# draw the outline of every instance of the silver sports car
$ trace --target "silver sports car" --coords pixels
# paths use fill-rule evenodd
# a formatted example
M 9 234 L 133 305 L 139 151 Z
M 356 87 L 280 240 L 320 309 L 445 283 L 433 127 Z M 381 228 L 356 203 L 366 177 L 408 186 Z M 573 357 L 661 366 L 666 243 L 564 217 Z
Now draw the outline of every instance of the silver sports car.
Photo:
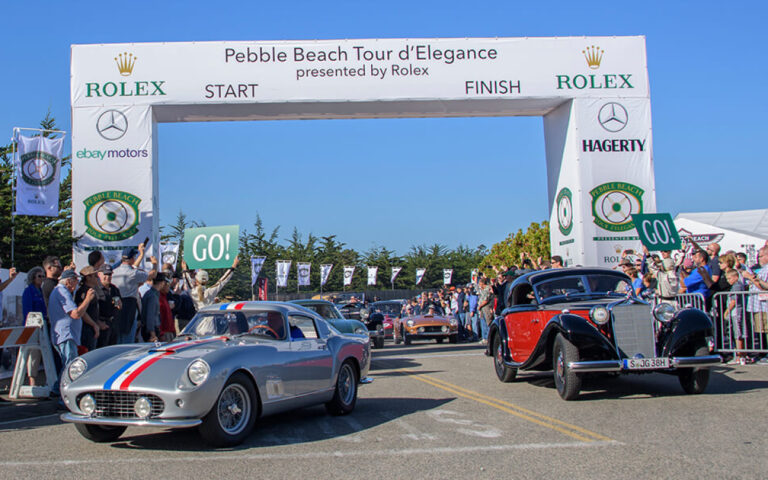
M 370 341 L 367 335 L 342 335 L 318 315 L 295 304 L 272 302 L 241 302 L 210 306 L 200 310 L 175 341 L 165 344 L 129 344 L 97 349 L 73 360 L 65 369 L 61 379 L 61 392 L 70 413 L 62 414 L 61 419 L 73 423 L 84 437 L 97 442 L 114 441 L 130 426 L 171 427 L 198 427 L 204 439 L 215 446 L 230 446 L 243 442 L 259 417 L 323 402 L 328 412 L 334 415 L 349 414 L 356 405 L 358 383 L 369 383 Z

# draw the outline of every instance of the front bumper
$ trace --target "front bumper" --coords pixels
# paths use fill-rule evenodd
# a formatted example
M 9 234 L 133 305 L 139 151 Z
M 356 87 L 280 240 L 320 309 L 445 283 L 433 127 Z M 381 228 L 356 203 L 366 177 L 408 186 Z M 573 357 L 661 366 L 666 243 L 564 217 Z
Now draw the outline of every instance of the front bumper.
M 73 423 L 79 423 L 106 426 L 128 426 L 149 427 L 172 428 L 190 428 L 198 426 L 203 422 L 199 419 L 124 419 L 101 417 L 92 417 L 70 413 L 65 413 L 60 416 L 62 421 Z
M 625 369 L 621 360 L 578 361 L 567 364 L 571 370 L 576 373 L 597 372 L 646 372 L 670 370 L 680 368 L 703 367 L 718 365 L 722 363 L 722 358 L 718 355 L 709 355 L 705 356 L 685 357 L 670 357 L 669 360 L 670 369 L 657 369 L 633 370 Z

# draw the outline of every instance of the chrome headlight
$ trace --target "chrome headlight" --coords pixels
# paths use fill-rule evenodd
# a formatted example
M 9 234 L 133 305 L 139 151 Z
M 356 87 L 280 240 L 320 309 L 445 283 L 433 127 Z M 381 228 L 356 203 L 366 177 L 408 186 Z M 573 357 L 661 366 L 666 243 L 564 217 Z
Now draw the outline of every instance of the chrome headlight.
M 95 412 L 96 408 L 95 399 L 89 394 L 85 394 L 81 399 L 79 403 L 79 407 L 81 411 L 85 414 L 90 416 Z
M 667 303 L 660 303 L 654 307 L 653 311 L 653 315 L 657 320 L 661 322 L 666 323 L 670 322 L 674 316 L 676 311 L 675 307 Z
M 134 404 L 134 411 L 139 418 L 148 418 L 151 413 L 151 409 L 152 405 L 148 398 L 143 396 L 138 398 Z
M 610 318 L 610 314 L 608 310 L 604 307 L 600 306 L 596 306 L 590 310 L 589 315 L 591 320 L 599 325 L 603 325 L 607 323 Z
M 409 320 L 406 322 L 407 326 L 412 327 L 414 325 L 414 321 L 413 320 Z
M 188 376 L 191 382 L 196 386 L 201 384 L 206 381 L 210 372 L 210 367 L 203 359 L 198 359 L 192 362 L 188 368 Z
M 361 326 L 359 326 L 354 329 L 354 333 L 357 334 L 365 335 L 368 334 L 368 329 Z
M 417 331 L 419 332 L 417 333 L 424 333 L 425 330 L 424 327 L 419 327 Z
M 449 321 L 450 325 L 453 326 L 457 326 L 458 324 L 458 323 L 457 319 L 453 318 L 450 318 Z
M 448 326 L 443 325 L 441 328 L 441 331 L 445 333 L 447 333 L 449 330 Z
M 68 372 L 69 378 L 73 381 L 77 380 L 87 369 L 87 363 L 82 358 L 78 357 L 69 365 Z

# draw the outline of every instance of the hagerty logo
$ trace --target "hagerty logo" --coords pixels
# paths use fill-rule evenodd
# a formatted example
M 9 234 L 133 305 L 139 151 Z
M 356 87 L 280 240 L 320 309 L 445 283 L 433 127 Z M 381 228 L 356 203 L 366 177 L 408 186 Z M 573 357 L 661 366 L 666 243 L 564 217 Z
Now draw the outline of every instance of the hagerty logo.
M 84 200 L 86 233 L 97 239 L 105 241 L 120 241 L 131 237 L 138 232 L 140 198 L 127 192 L 117 191 L 105 191 L 94 194 Z
M 118 82 L 86 82 L 86 97 L 109 97 L 156 96 L 165 96 L 164 85 L 165 81 L 153 80 L 148 81 Z M 122 76 L 126 77 L 132 75 L 138 58 L 129 53 L 125 52 L 115 57 L 118 73 Z
M 631 215 L 643 212 L 642 198 L 644 190 L 634 185 L 623 182 L 610 182 L 595 187 L 590 193 L 592 200 L 592 211 L 595 224 L 601 228 L 614 232 L 622 232 L 634 228 Z
M 54 179 L 57 169 L 58 158 L 44 151 L 34 151 L 26 153 L 20 157 L 22 177 L 27 184 L 34 186 L 45 186 L 51 183 Z
M 572 197 L 571 191 L 566 186 L 560 190 L 557 196 L 557 212 L 558 226 L 561 233 L 566 236 L 570 234 L 573 226 Z

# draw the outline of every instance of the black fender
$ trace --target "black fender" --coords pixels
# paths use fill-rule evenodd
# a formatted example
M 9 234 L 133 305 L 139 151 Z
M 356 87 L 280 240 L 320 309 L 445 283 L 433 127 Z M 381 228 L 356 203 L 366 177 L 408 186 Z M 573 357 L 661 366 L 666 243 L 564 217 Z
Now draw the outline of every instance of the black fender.
M 707 345 L 706 337 L 710 337 L 714 336 L 714 326 L 709 316 L 704 312 L 700 310 L 692 308 L 687 308 L 677 312 L 671 322 L 672 327 L 671 330 L 662 341 L 662 347 L 661 356 L 693 356 L 697 348 Z
M 384 315 L 379 312 L 375 312 L 369 316 L 365 323 L 370 331 L 377 331 L 378 325 L 382 325 L 382 330 L 383 328 Z
M 578 348 L 580 359 L 596 360 L 619 359 L 615 346 L 591 323 L 579 315 L 563 313 L 552 317 L 543 330 L 538 342 L 529 358 L 520 368 L 528 370 L 551 370 L 553 345 L 558 333 L 561 334 Z
M 510 362 L 512 361 L 507 340 L 508 336 L 504 318 L 500 316 L 495 318 L 489 326 L 486 348 L 486 356 L 494 356 L 496 353 L 491 350 L 495 336 L 501 336 L 502 354 L 505 361 Z

